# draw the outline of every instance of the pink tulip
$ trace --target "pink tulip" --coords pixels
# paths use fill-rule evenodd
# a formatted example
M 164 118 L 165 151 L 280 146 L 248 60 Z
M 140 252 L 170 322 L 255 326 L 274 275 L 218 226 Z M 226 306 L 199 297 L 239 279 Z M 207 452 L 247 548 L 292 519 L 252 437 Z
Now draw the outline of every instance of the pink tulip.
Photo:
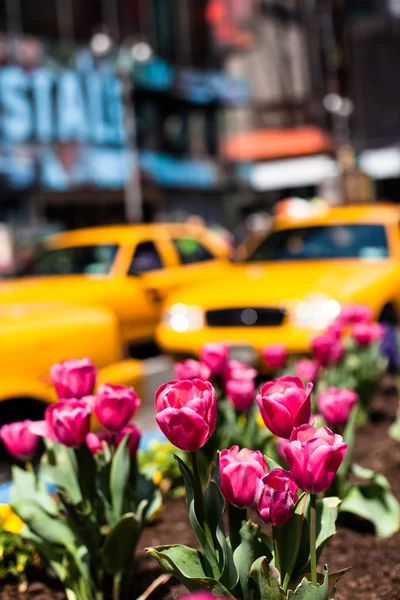
M 294 366 L 295 370 L 295 375 L 300 378 L 304 383 L 310 381 L 314 383 L 317 377 L 318 369 L 318 364 L 313 360 L 305 359 L 301 359 L 296 362 Z
M 318 364 L 324 367 L 338 362 L 342 357 L 344 353 L 344 346 L 340 339 L 336 339 L 332 334 L 327 333 L 314 337 L 312 341 L 312 346 L 314 357 Z
M 243 380 L 228 380 L 225 385 L 226 393 L 235 408 L 239 412 L 247 412 L 250 408 L 253 402 L 256 388 L 253 379 L 245 379 Z
M 344 332 L 344 326 L 341 322 L 337 320 L 328 327 L 326 331 L 326 334 L 332 337 L 333 339 L 338 340 L 341 338 Z
M 97 373 L 95 366 L 89 358 L 81 359 L 70 359 L 53 365 L 50 370 L 51 380 L 55 387 L 58 395 L 60 399 L 68 399 L 72 398 L 79 399 L 92 393 L 96 381 Z
M 139 429 L 133 424 L 129 424 L 117 433 L 116 438 L 116 445 L 119 446 L 119 445 L 127 434 L 129 434 L 128 445 L 129 453 L 131 458 L 134 458 L 136 456 L 140 441 L 141 437 L 141 433 Z
M 353 390 L 343 389 L 338 389 L 334 387 L 330 387 L 321 393 L 317 400 L 317 405 L 320 412 L 323 417 L 328 424 L 333 427 L 340 427 L 345 425 L 349 417 L 351 411 L 357 401 L 357 395 Z
M 357 323 L 352 327 L 351 331 L 351 335 L 356 342 L 361 346 L 368 346 L 373 343 L 378 341 L 382 338 L 384 334 L 384 330 L 383 326 L 374 322 L 369 323 Z
M 225 380 L 235 380 L 254 379 L 257 375 L 257 370 L 239 361 L 235 360 L 230 360 L 227 364 L 224 370 L 223 374 Z
M 331 485 L 340 466 L 346 454 L 348 446 L 343 440 L 342 436 L 335 434 L 325 426 L 319 429 L 311 425 L 302 425 L 293 431 L 289 444 L 285 451 L 287 460 L 293 480 L 302 491 L 315 494 L 326 491 Z
M 182 380 L 189 380 L 196 379 L 209 380 L 211 376 L 211 369 L 205 364 L 195 360 L 187 359 L 186 361 L 179 362 L 174 365 L 174 369 L 177 379 Z
M 373 321 L 373 312 L 371 308 L 367 305 L 361 304 L 354 304 L 352 305 L 348 305 L 343 307 L 339 316 L 338 321 L 344 325 L 359 323 L 365 323 Z
M 209 440 L 215 429 L 217 414 L 216 392 L 210 382 L 196 379 L 180 381 L 175 380 L 162 385 L 157 391 L 155 395 L 156 420 L 161 430 L 172 444 L 184 451 L 193 452 L 201 448 Z
M 240 450 L 237 445 L 229 449 L 225 449 L 220 452 L 220 490 L 227 501 L 231 504 L 239 508 L 249 508 L 253 503 L 258 479 L 260 479 L 267 473 L 267 468 L 264 457 L 260 451 L 253 451 L 246 448 Z
M 262 349 L 262 355 L 263 359 L 266 364 L 270 369 L 277 370 L 281 368 L 285 365 L 287 358 L 287 352 L 285 344 L 276 344 L 267 346 Z
M 202 591 L 197 591 L 193 593 L 190 593 L 179 596 L 178 600 L 216 600 L 216 596 L 209 592 L 205 590 L 200 590 Z M 229 600 L 224 596 L 218 596 L 218 600 Z
M 213 375 L 217 375 L 221 373 L 225 366 L 228 360 L 229 354 L 229 348 L 225 344 L 219 343 L 205 343 L 200 352 L 200 360 L 208 367 L 209 367 Z
M 271 523 L 275 526 L 280 526 L 289 520 L 293 513 L 297 499 L 297 487 L 288 471 L 280 468 L 276 468 L 264 475 L 263 479 L 258 479 L 254 503 L 257 511 L 263 520 L 267 523 Z
M 133 417 L 140 402 L 133 388 L 129 388 L 122 385 L 102 384 L 99 388 L 96 395 L 93 408 L 95 414 L 100 424 L 106 429 L 115 433 L 119 431 L 128 424 Z
M 92 453 L 95 454 L 104 450 L 104 444 L 107 443 L 107 444 L 111 443 L 111 435 L 105 432 L 101 433 L 94 433 L 90 432 L 86 437 L 86 444 Z
M 313 383 L 308 383 L 305 389 L 303 383 L 299 377 L 285 376 L 266 383 L 261 388 L 257 400 L 264 423 L 273 434 L 279 437 L 285 438 L 289 438 L 294 428 L 309 422 L 311 411 L 311 400 L 310 398 L 313 387 Z
M 39 437 L 31 432 L 30 427 L 33 421 L 27 420 L 19 422 L 15 422 L 8 424 L 2 426 L 0 430 L 0 437 L 9 453 L 14 457 L 22 461 L 27 461 L 31 460 L 39 444 Z
M 41 436 L 48 437 L 54 441 L 70 447 L 80 446 L 85 441 L 90 429 L 90 425 L 91 411 L 89 405 L 73 398 L 66 401 L 60 401 L 47 407 L 45 413 L 45 421 L 39 421 L 33 422 L 30 426 L 30 431 L 35 434 Z

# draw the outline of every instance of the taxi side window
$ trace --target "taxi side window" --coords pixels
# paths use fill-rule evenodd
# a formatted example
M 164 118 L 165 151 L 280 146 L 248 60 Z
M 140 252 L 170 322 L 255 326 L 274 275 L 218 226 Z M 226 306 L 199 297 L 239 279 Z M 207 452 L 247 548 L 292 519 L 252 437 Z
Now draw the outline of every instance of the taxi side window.
M 179 256 L 180 261 L 183 265 L 207 261 L 215 259 L 214 255 L 204 246 L 195 239 L 188 237 L 172 239 L 173 244 Z
M 150 242 L 143 242 L 138 244 L 136 248 L 128 271 L 128 275 L 137 275 L 141 273 L 162 269 L 164 265 L 163 264 L 159 253 L 154 243 L 149 241 Z

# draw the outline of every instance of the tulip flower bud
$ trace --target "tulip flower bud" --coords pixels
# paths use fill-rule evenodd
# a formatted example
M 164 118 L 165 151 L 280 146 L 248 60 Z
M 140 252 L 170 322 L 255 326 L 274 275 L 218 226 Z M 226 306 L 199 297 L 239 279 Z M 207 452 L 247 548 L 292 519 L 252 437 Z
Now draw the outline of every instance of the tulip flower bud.
M 276 468 L 271 471 L 262 478 L 258 480 L 254 503 L 257 511 L 263 520 L 267 523 L 271 523 L 275 526 L 281 525 L 290 519 L 293 513 L 297 499 L 297 487 L 288 471 L 280 468 Z
M 122 428 L 126 426 L 133 417 L 140 402 L 133 388 L 129 388 L 121 385 L 102 384 L 99 388 L 96 395 L 93 408 L 96 416 L 100 424 L 106 429 L 114 433 L 119 432 Z
M 9 453 L 14 457 L 22 461 L 26 461 L 31 460 L 38 447 L 39 441 L 39 437 L 31 432 L 30 427 L 33 421 L 27 420 L 19 422 L 14 422 L 10 424 L 3 425 L 0 430 L 0 437 Z
M 285 344 L 276 344 L 267 346 L 262 349 L 262 355 L 263 359 L 266 364 L 270 369 L 277 370 L 281 368 L 285 365 L 287 358 L 287 352 Z
M 312 341 L 312 346 L 314 357 L 318 364 L 324 367 L 338 362 L 343 357 L 344 351 L 344 347 L 342 342 L 340 339 L 336 339 L 331 333 L 326 333 L 321 335 L 314 337 Z
M 184 451 L 193 452 L 201 448 L 208 441 L 215 430 L 217 415 L 216 392 L 210 382 L 196 379 L 180 381 L 175 380 L 160 386 L 155 395 L 156 420 L 161 430 L 173 445 Z
M 285 438 L 289 438 L 294 428 L 309 422 L 311 411 L 311 402 L 310 397 L 313 387 L 313 383 L 308 383 L 306 389 L 301 381 L 298 377 L 286 376 L 266 383 L 261 388 L 257 400 L 264 423 L 273 434 L 279 437 Z
M 107 433 L 94 433 L 90 432 L 86 437 L 86 444 L 91 452 L 95 454 L 104 450 L 104 443 L 111 443 L 111 435 Z
M 342 436 L 335 434 L 325 426 L 319 429 L 311 425 L 302 425 L 293 431 L 289 444 L 285 449 L 286 457 L 293 480 L 301 490 L 314 494 L 326 491 L 330 487 L 341 464 L 346 454 L 348 446 L 343 440 Z
M 341 427 L 345 425 L 349 417 L 351 411 L 357 401 L 357 394 L 352 390 L 342 389 L 338 389 L 334 387 L 330 387 L 321 393 L 317 400 L 317 404 L 319 411 L 329 426 L 336 427 Z
M 227 395 L 235 408 L 239 412 L 247 412 L 252 405 L 255 393 L 255 382 L 251 379 L 246 379 L 242 380 L 228 380 L 225 385 Z
M 208 367 L 209 367 L 213 375 L 221 374 L 228 360 L 229 354 L 229 348 L 225 344 L 219 343 L 210 343 L 205 344 L 202 348 L 200 352 L 200 360 Z
M 55 387 L 58 395 L 60 399 L 68 399 L 72 398 L 79 399 L 92 393 L 96 381 L 97 373 L 95 366 L 88 357 L 83 359 L 71 359 L 52 365 L 50 372 L 51 380 Z
M 254 379 L 257 375 L 257 370 L 239 361 L 235 360 L 230 360 L 225 367 L 223 374 L 225 380 L 235 380 Z
M 373 321 L 373 312 L 371 308 L 367 305 L 361 304 L 355 304 L 342 307 L 338 320 L 341 324 L 346 325 L 358 323 L 365 323 Z
M 257 481 L 263 477 L 267 471 L 265 460 L 261 452 L 257 451 L 253 451 L 245 448 L 240 451 L 237 445 L 220 452 L 220 490 L 227 501 L 234 506 L 241 508 L 249 508 L 253 503 L 257 485 Z
M 186 361 L 179 362 L 174 365 L 174 369 L 177 379 L 182 380 L 190 380 L 194 379 L 209 380 L 211 376 L 211 369 L 205 364 L 195 360 L 187 359 Z
M 129 454 L 132 460 L 136 456 L 140 441 L 141 437 L 141 433 L 139 429 L 133 424 L 129 424 L 118 432 L 116 436 L 116 445 L 119 446 L 119 445 L 127 434 L 129 434 L 128 444 Z
M 368 346 L 374 342 L 378 341 L 382 338 L 384 334 L 384 330 L 383 326 L 377 323 L 373 322 L 371 323 L 357 323 L 352 327 L 351 331 L 351 335 L 354 340 L 361 346 Z
M 206 590 L 203 590 L 188 594 L 185 594 L 179 597 L 178 600 L 216 600 L 216 596 Z M 218 596 L 218 600 L 229 600 L 224 596 Z
M 316 379 L 318 370 L 318 364 L 313 360 L 305 359 L 301 359 L 296 362 L 294 366 L 295 370 L 295 375 L 300 378 L 304 383 L 310 381 L 314 383 Z
M 91 410 L 88 404 L 75 399 L 64 401 L 60 401 L 47 407 L 45 413 L 45 421 L 40 421 L 32 422 L 29 429 L 33 433 L 41 436 L 48 437 L 54 441 L 65 445 L 69 447 L 76 447 L 85 442 L 87 434 L 89 433 L 90 427 Z

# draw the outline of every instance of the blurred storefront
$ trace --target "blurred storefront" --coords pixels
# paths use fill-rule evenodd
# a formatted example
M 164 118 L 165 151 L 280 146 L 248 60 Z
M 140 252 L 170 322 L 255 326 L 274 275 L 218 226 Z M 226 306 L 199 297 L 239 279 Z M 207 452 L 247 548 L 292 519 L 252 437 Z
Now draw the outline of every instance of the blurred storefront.
M 0 17 L 6 25 L 0 41 L 0 220 L 34 224 L 49 223 L 65 227 L 122 221 L 127 217 L 127 200 L 135 202 L 145 220 L 184 219 L 195 213 L 211 224 L 224 224 L 232 227 L 244 214 L 272 207 L 273 203 L 289 195 L 314 196 L 324 178 L 338 175 L 333 144 L 322 103 L 323 94 L 316 17 L 309 3 L 290 0 L 91 0 L 84 3 L 71 0 L 38 0 L 35 4 L 22 0 L 0 0 Z

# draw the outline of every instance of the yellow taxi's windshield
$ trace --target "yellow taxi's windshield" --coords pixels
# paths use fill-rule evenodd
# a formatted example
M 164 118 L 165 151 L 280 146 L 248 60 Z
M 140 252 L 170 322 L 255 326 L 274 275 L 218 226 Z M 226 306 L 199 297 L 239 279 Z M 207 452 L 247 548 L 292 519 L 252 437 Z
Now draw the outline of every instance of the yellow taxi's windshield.
M 246 260 L 250 262 L 271 261 L 331 259 L 351 258 L 368 259 L 378 259 L 388 257 L 389 253 L 385 229 L 383 225 L 371 224 L 339 224 L 335 225 L 314 226 L 285 229 L 276 231 L 267 236 Z

